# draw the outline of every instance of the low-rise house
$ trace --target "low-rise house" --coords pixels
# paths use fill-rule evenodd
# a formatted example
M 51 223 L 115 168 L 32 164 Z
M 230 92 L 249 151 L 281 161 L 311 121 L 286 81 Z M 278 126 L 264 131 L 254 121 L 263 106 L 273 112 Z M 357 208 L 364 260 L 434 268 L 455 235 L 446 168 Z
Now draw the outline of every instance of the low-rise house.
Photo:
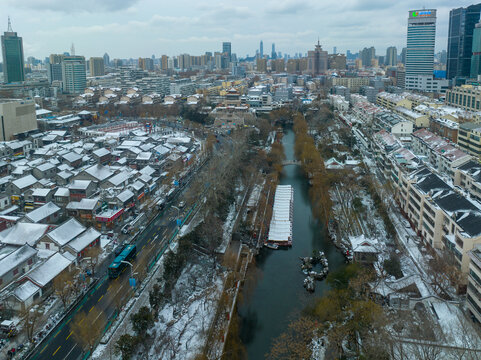
M 105 148 L 101 148 L 92 152 L 92 156 L 95 162 L 99 164 L 106 165 L 111 161 L 111 156 L 112 158 L 111 152 Z
M 82 221 L 87 223 L 95 221 L 95 216 L 100 206 L 99 198 L 88 199 L 84 198 L 77 202 L 73 201 L 69 202 L 66 208 L 67 212 L 69 216 L 73 216 L 78 218 Z
M 75 238 L 86 230 L 86 227 L 84 226 L 74 218 L 71 218 L 56 228 L 46 234 L 40 240 L 37 245 L 37 249 L 43 249 L 57 251 L 61 250 L 66 245 Z
M 34 207 L 38 207 L 43 205 L 53 200 L 54 192 L 55 194 L 55 189 L 47 188 L 34 188 L 32 194 Z
M 63 209 L 65 208 L 70 201 L 70 192 L 69 188 L 59 187 L 55 193 L 54 196 L 54 201 L 57 205 Z
M 75 179 L 67 187 L 69 191 L 71 201 L 79 201 L 84 198 L 88 198 L 94 194 L 97 188 L 95 182 L 88 180 L 79 180 Z
M 100 164 L 96 164 L 82 171 L 76 176 L 75 175 L 75 180 L 89 180 L 97 182 L 99 185 L 103 183 L 109 179 L 114 173 L 108 166 L 104 166 Z
M 7 245 L 15 246 L 19 247 L 28 244 L 31 246 L 35 246 L 40 239 L 49 229 L 49 225 L 32 223 L 18 222 L 13 226 L 8 228 L 0 233 L 0 243 Z
M 47 162 L 33 168 L 32 173 L 37 179 L 45 179 L 45 178 L 49 179 L 53 179 L 55 176 L 57 171 L 57 167 L 53 164 L 49 162 Z
M 39 223 L 56 224 L 60 220 L 62 213 L 61 208 L 56 205 L 52 202 L 49 202 L 44 205 L 32 211 L 25 215 L 25 221 L 32 223 Z
M 81 234 L 66 244 L 65 249 L 67 251 L 79 259 L 84 257 L 86 252 L 88 249 L 96 246 L 99 247 L 100 245 L 100 239 L 101 233 L 93 228 L 89 228 Z
M 38 250 L 27 244 L 25 244 L 4 257 L 0 261 L 0 289 L 4 288 L 24 274 L 30 270 L 34 265 L 37 261 L 37 256 Z
M 72 167 L 73 168 L 77 168 L 81 166 L 83 161 L 82 160 L 82 156 L 74 152 L 70 152 L 68 153 L 63 155 L 62 158 L 62 162 Z
M 117 203 L 120 208 L 128 209 L 134 206 L 135 206 L 135 202 L 136 198 L 135 194 L 130 190 L 126 189 L 116 196 Z

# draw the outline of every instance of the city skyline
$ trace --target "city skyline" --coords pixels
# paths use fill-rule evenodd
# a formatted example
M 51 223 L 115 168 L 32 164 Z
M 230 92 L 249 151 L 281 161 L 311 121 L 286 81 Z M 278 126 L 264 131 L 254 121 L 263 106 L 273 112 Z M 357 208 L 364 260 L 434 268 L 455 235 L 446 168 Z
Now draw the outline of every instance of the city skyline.
M 447 48 L 449 12 L 452 8 L 471 5 L 472 1 L 426 1 L 421 4 L 415 0 L 391 4 L 376 0 L 369 1 L 351 0 L 338 3 L 330 0 L 326 2 L 287 0 L 279 2 L 266 2 L 261 4 L 246 0 L 241 7 L 230 1 L 218 4 L 185 1 L 180 4 L 171 4 L 167 7 L 152 0 L 124 1 L 104 1 L 98 4 L 90 0 L 79 3 L 71 1 L 47 0 L 18 2 L 11 0 L 6 0 L 4 15 L 0 20 L 1 32 L 7 30 L 7 15 L 11 15 L 13 28 L 24 40 L 25 58 L 32 56 L 42 59 L 53 53 L 68 51 L 72 42 L 76 45 L 77 53 L 87 57 L 102 56 L 106 51 L 112 58 L 129 58 L 159 56 L 163 54 L 176 55 L 183 53 L 200 54 L 206 51 L 220 51 L 222 42 L 232 42 L 232 52 L 243 58 L 247 54 L 253 57 L 261 39 L 267 44 L 275 43 L 277 51 L 290 54 L 306 53 L 319 38 L 323 48 L 332 49 L 335 45 L 339 52 L 345 53 L 348 49 L 355 53 L 364 47 L 375 46 L 378 54 L 384 53 L 389 46 L 396 46 L 399 50 L 406 46 L 406 12 L 412 8 L 428 7 L 436 8 L 438 15 L 436 39 L 436 52 Z M 43 21 L 48 16 L 49 22 Z

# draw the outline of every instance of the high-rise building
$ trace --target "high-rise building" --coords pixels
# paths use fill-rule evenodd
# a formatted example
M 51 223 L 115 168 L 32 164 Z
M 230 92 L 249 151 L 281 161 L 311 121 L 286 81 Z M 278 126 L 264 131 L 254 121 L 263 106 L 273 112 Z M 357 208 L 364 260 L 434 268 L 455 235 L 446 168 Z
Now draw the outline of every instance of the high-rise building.
M 178 68 L 183 69 L 181 70 L 190 69 L 191 65 L 191 61 L 190 56 L 189 54 L 182 54 L 178 56 Z
M 335 45 L 333 48 L 333 54 L 337 54 L 337 48 Z
M 9 17 L 8 22 L 8 29 L 1 37 L 3 60 L 4 83 L 21 82 L 25 80 L 24 60 L 23 47 L 23 42 L 21 37 L 18 37 L 16 32 L 13 32 Z
M 63 91 L 68 94 L 78 94 L 83 93 L 86 87 L 86 75 L 85 58 L 82 56 L 64 56 L 62 60 L 62 71 Z
M 0 117 L 1 121 L 0 134 L 0 141 L 9 141 L 20 134 L 24 134 L 37 129 L 37 125 L 35 109 L 35 102 L 31 100 L 0 99 Z
M 384 64 L 388 66 L 395 66 L 397 63 L 397 51 L 396 47 L 392 46 L 387 48 L 386 55 L 385 59 Z
M 263 58 L 264 56 L 263 42 L 261 39 L 260 44 L 259 54 L 260 58 Z
M 275 43 L 272 43 L 272 47 L 271 56 L 272 59 L 276 59 L 277 58 L 277 54 L 275 50 Z
M 370 67 L 372 63 L 372 60 L 375 59 L 375 48 L 373 47 L 369 47 L 371 48 L 364 48 L 360 53 L 362 64 L 365 67 Z
M 90 76 L 101 76 L 105 75 L 104 62 L 104 61 L 103 57 L 90 57 L 89 62 Z
M 103 56 L 104 66 L 110 66 L 110 58 L 108 54 L 109 53 L 105 53 Z
M 223 42 L 222 47 L 222 52 L 225 54 L 227 54 L 228 60 L 230 63 L 232 55 L 231 48 L 231 42 Z
M 400 56 L 400 60 L 403 65 L 407 64 L 406 63 L 406 54 L 407 50 L 406 47 L 404 47 L 401 52 Z
M 328 57 L 328 69 L 345 70 L 346 68 L 346 56 L 343 54 L 339 54 L 335 53 L 333 54 L 329 54 Z
M 138 63 L 139 68 L 143 70 L 152 71 L 154 70 L 154 60 L 151 58 L 139 58 Z
M 169 68 L 168 65 L 168 61 L 169 57 L 166 55 L 162 55 L 161 60 L 161 70 L 167 70 Z
M 472 49 L 472 54 L 470 68 L 470 78 L 477 78 L 481 73 L 481 22 L 476 24 L 475 28 L 473 32 Z
M 315 50 L 311 51 L 308 51 L 308 72 L 313 75 L 318 75 L 327 72 L 328 66 L 328 55 L 327 51 L 323 51 L 319 41 L 315 46 Z
M 414 89 L 421 90 L 417 87 L 419 76 L 433 76 L 434 64 L 435 35 L 436 33 L 436 9 L 428 9 L 426 10 L 413 10 L 409 11 L 407 34 L 406 68 L 405 83 L 406 89 Z
M 450 11 L 449 20 L 447 58 L 446 77 L 449 79 L 456 77 L 468 77 L 470 74 L 470 65 L 472 53 L 472 45 L 473 33 L 475 26 L 480 19 L 481 4 L 475 4 L 467 7 L 454 9 Z
M 267 60 L 263 58 L 260 58 L 256 60 L 257 70 L 259 72 L 263 72 L 263 73 L 267 72 Z
M 61 65 L 64 55 L 58 54 L 51 54 L 49 57 L 49 64 L 47 64 L 47 75 L 49 83 L 51 84 L 55 81 L 63 82 L 62 81 L 62 65 Z

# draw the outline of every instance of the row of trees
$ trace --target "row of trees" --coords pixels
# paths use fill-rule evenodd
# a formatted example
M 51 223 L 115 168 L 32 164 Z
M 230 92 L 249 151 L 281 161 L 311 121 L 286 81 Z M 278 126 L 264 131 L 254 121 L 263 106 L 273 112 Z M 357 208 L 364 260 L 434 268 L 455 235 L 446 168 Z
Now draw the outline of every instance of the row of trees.
M 333 179 L 327 172 L 324 166 L 324 162 L 314 142 L 314 140 L 308 133 L 308 125 L 303 115 L 298 112 L 294 117 L 294 131 L 296 135 L 295 146 L 295 153 L 297 158 L 301 163 L 302 169 L 306 177 L 309 179 L 311 186 L 309 193 L 314 215 L 318 219 L 327 225 L 331 215 L 332 202 L 329 194 L 329 190 Z

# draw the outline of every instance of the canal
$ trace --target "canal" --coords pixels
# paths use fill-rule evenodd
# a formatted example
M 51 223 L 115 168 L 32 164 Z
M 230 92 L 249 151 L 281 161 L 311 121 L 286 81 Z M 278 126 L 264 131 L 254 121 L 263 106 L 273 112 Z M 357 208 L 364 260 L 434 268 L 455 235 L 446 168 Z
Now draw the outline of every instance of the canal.
M 344 258 L 323 234 L 321 225 L 314 221 L 308 196 L 308 186 L 307 182 L 298 166 L 290 165 L 284 167 L 280 181 L 282 185 L 292 185 L 294 190 L 293 245 L 290 250 L 272 250 L 264 248 L 256 258 L 254 282 L 251 287 L 253 291 L 246 291 L 243 303 L 239 305 L 240 329 L 241 339 L 246 347 L 249 360 L 263 359 L 270 349 L 272 341 L 287 329 L 288 324 L 298 316 L 301 310 L 329 289 L 325 281 L 316 282 L 316 289 L 314 294 L 308 293 L 303 286 L 304 275 L 300 270 L 300 262 L 299 257 L 310 256 L 313 250 L 321 250 L 325 252 L 329 262 L 330 271 L 337 269 L 344 264 Z M 283 141 L 284 150 L 287 160 L 295 159 L 294 150 L 295 135 L 291 129 L 284 134 Z M 244 288 L 249 289 L 249 283 Z

